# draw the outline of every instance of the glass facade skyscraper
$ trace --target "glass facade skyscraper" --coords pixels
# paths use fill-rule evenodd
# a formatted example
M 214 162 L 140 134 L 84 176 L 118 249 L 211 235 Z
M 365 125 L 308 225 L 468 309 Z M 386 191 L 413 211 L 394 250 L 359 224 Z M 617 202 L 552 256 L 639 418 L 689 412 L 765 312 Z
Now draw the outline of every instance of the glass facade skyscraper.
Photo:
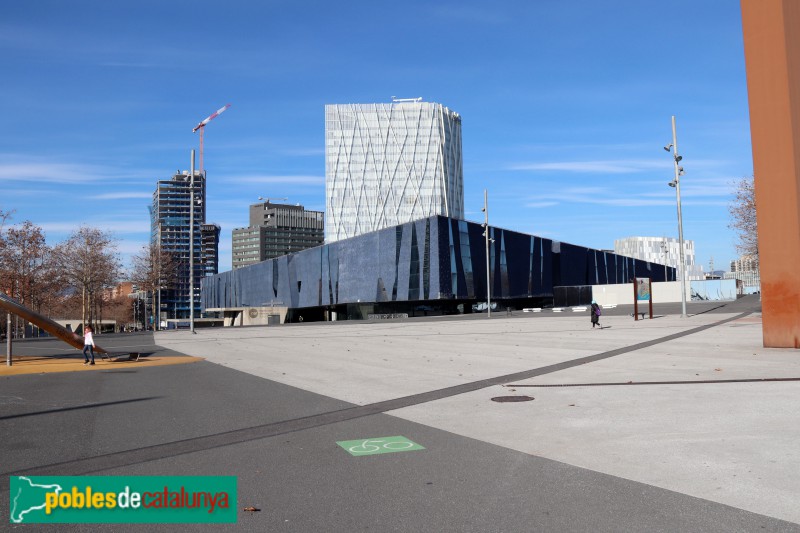
M 413 99 L 383 104 L 360 104 L 326 105 L 326 188 L 325 241 L 332 242 L 436 215 L 457 219 L 464 218 L 461 118 L 459 114 L 440 104 Z
M 181 319 L 190 317 L 190 290 L 194 291 L 195 316 L 200 317 L 200 281 L 206 276 L 218 273 L 218 247 L 220 226 L 206 223 L 206 178 L 204 172 L 196 171 L 193 181 L 188 171 L 176 173 L 170 180 L 160 180 L 154 193 L 151 209 L 151 242 L 160 246 L 161 250 L 171 253 L 178 262 L 177 278 L 174 284 L 161 290 L 159 319 Z M 190 208 L 192 197 L 194 201 L 194 230 L 193 234 L 194 282 L 190 284 Z

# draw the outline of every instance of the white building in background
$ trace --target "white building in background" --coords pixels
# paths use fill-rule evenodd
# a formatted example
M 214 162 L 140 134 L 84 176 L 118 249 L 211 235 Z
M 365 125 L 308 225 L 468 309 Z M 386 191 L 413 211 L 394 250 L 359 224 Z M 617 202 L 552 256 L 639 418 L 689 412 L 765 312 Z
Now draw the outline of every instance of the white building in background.
M 730 262 L 730 272 L 738 272 L 759 271 L 759 265 L 758 258 L 749 255 L 745 255 L 736 260 Z
M 724 279 L 738 279 L 742 281 L 743 288 L 743 292 L 748 293 L 753 293 L 760 292 L 760 276 L 758 259 L 751 256 L 745 255 L 736 260 L 731 261 L 730 268 L 732 270 L 724 275 Z
M 615 240 L 614 247 L 614 253 L 654 263 L 676 268 L 676 273 L 680 273 L 680 244 L 678 239 L 665 237 L 629 237 Z M 694 242 L 690 240 L 684 240 L 684 257 L 686 266 L 687 280 L 704 280 L 703 266 L 695 264 Z
M 464 219 L 461 116 L 440 104 L 413 99 L 381 104 L 359 104 L 325 105 L 326 179 L 325 239 L 328 243 L 435 215 Z

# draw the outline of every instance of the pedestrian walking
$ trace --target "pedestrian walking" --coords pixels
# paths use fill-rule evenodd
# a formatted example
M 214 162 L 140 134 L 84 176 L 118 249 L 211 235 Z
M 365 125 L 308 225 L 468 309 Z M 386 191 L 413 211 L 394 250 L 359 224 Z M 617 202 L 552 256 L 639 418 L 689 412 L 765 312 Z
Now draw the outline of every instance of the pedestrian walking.
M 92 329 L 89 325 L 84 328 L 84 343 L 83 354 L 85 358 L 85 362 L 84 365 L 95 365 L 94 353 L 94 349 L 95 345 L 94 343 Z M 91 356 L 91 362 L 87 354 L 87 350 Z
M 590 313 L 591 317 L 592 328 L 595 328 L 595 326 L 599 326 L 601 330 L 602 328 L 599 322 L 599 320 L 601 313 L 601 309 L 595 300 L 592 300 L 591 305 L 591 309 Z

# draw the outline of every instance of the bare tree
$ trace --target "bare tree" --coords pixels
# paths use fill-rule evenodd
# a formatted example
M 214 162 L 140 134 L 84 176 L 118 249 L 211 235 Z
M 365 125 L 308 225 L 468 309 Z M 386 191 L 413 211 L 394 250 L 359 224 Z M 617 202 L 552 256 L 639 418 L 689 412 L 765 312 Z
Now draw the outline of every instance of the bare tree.
M 54 260 L 63 274 L 67 285 L 77 291 L 81 296 L 82 320 L 84 324 L 92 324 L 97 318 L 97 309 L 105 291 L 115 285 L 119 277 L 121 266 L 114 238 L 110 233 L 86 226 L 82 226 L 65 241 L 54 248 Z
M 153 295 L 152 304 L 154 310 L 160 308 L 160 290 L 173 288 L 178 278 L 179 262 L 175 255 L 163 250 L 156 242 L 144 246 L 132 259 L 132 270 L 131 280 L 139 286 L 141 290 L 147 291 Z M 156 322 L 160 323 L 159 312 L 155 310 Z
M 5 242 L 3 232 L 3 228 L 5 223 L 11 216 L 12 212 L 0 210 L 0 253 L 1 255 L 5 247 Z M 5 334 L 11 337 L 10 332 L 6 331 L 5 332 L 6 320 L 0 320 L 0 327 L 1 325 Z M 0 271 L 2 271 L 3 267 L 2 263 L 2 259 L 0 259 Z M 2 278 L 2 272 L 0 272 L 0 280 Z M 2 291 L 2 287 L 0 287 L 0 291 Z
M 29 221 L 25 221 L 20 226 L 12 226 L 5 232 L 3 248 L 0 252 L 0 271 L 2 271 L 2 280 L 0 284 L 8 295 L 16 299 L 25 305 L 32 306 L 32 302 L 39 291 L 39 283 L 43 278 L 42 274 L 50 254 L 42 229 Z
M 108 318 L 113 319 L 117 324 L 126 325 L 133 321 L 133 309 L 131 305 L 131 299 L 128 295 L 128 290 L 131 282 L 118 284 L 115 289 L 106 292 L 104 299 L 104 313 Z
M 3 244 L 0 248 L 0 289 L 4 292 L 24 305 L 38 312 L 42 312 L 42 304 L 51 298 L 53 292 L 58 290 L 58 276 L 54 274 L 51 258 L 51 249 L 46 243 L 43 230 L 28 220 L 19 225 L 9 227 L 2 235 Z
M 0 232 L 2 232 L 5 222 L 9 219 L 10 219 L 13 212 L 11 211 L 6 211 L 0 210 Z M 2 240 L 2 235 L 0 235 L 0 240 Z
M 0 210 L 0 274 L 6 275 L 2 272 L 5 267 L 2 254 L 3 254 L 4 250 L 7 245 L 3 229 L 6 221 L 10 219 L 12 212 Z M 0 291 L 3 290 L 3 285 L 0 283 Z M 2 282 L 2 278 L 0 278 L 0 282 L 1 282 Z
M 737 249 L 740 254 L 750 256 L 758 261 L 758 243 L 754 176 L 743 178 L 735 182 L 735 195 L 729 207 L 729 213 L 731 217 L 730 228 L 736 231 L 738 238 Z

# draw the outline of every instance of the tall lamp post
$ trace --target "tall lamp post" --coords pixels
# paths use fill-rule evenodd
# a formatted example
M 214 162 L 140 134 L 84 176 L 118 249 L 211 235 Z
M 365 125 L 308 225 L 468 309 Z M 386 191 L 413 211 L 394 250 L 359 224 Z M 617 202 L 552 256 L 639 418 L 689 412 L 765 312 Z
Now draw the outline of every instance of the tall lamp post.
M 495 240 L 489 237 L 488 214 L 488 192 L 485 188 L 484 193 L 484 207 L 482 210 L 485 215 L 485 222 L 481 225 L 484 229 L 483 235 L 485 238 L 486 260 L 487 284 L 487 318 L 491 318 L 491 282 L 490 265 L 489 244 Z
M 6 362 L 7 366 L 12 366 L 12 333 L 11 329 L 12 322 L 10 313 L 7 314 L 6 339 L 7 345 L 6 349 L 7 353 L 7 358 Z
M 672 144 L 665 146 L 664 149 L 669 152 L 671 151 L 673 156 L 674 170 L 674 180 L 667 185 L 676 189 L 677 212 L 678 220 L 679 242 L 679 253 L 681 284 L 681 294 L 682 310 L 681 317 L 686 319 L 686 280 L 682 218 L 680 188 L 680 176 L 684 174 L 684 168 L 678 165 L 682 159 L 678 152 L 675 116 L 672 116 L 672 128 L 673 140 Z
M 194 311 L 194 203 L 195 205 L 194 194 L 195 152 L 193 148 L 191 152 L 190 177 L 190 222 L 189 227 L 189 286 L 190 296 L 189 300 L 190 304 L 190 331 L 195 334 Z

